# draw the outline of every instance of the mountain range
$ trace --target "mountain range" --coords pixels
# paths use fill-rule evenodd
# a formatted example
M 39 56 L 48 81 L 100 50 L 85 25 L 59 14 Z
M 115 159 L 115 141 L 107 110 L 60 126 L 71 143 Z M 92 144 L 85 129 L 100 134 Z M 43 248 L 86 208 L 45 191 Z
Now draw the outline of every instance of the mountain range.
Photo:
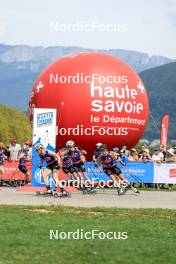
M 116 56 L 132 66 L 134 70 L 138 72 L 148 91 L 150 105 L 150 109 L 153 118 L 150 121 L 144 137 L 152 139 L 158 138 L 159 132 L 155 123 L 159 126 L 159 124 L 161 117 L 164 112 L 169 112 L 171 116 L 171 121 L 176 120 L 174 110 L 175 108 L 174 99 L 176 80 L 175 71 L 176 73 L 176 61 L 167 57 L 152 55 L 154 56 L 149 56 L 148 54 L 134 51 L 116 49 L 106 50 L 100 50 L 86 49 L 79 47 L 65 47 L 61 46 L 55 47 L 35 47 L 20 45 L 13 46 L 2 44 L 0 46 L 0 104 L 4 104 L 13 107 L 18 108 L 24 111 L 27 111 L 27 103 L 34 81 L 42 70 L 56 59 L 69 54 L 84 51 L 95 51 L 110 54 Z M 171 130 L 170 137 L 174 137 L 175 130 L 173 125 L 171 125 Z
M 154 55 L 150 57 L 148 54 L 135 51 L 118 49 L 101 50 L 91 49 L 87 49 L 79 47 L 66 47 L 62 46 L 52 47 L 35 47 L 24 45 L 17 45 L 13 46 L 1 44 L 0 47 L 0 62 L 3 63 L 13 64 L 18 69 L 27 69 L 33 72 L 39 72 L 45 67 L 52 62 L 65 55 L 79 52 L 90 51 L 100 52 L 110 54 L 118 57 L 129 64 L 135 71 L 140 72 L 147 69 L 158 66 L 168 63 L 175 61 L 174 60 L 166 57 Z

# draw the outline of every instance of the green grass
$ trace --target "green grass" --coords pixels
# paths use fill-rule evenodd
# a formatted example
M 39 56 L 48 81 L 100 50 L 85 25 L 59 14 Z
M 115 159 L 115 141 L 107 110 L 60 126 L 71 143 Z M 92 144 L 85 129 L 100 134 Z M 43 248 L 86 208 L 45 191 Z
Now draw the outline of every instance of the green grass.
M 52 263 L 72 264 L 103 263 L 113 264 L 117 263 L 142 264 L 160 263 L 159 264 L 176 263 L 175 247 L 176 239 L 176 210 L 148 209 L 107 209 L 101 208 L 89 209 L 66 207 L 44 206 L 40 207 L 24 206 L 0 206 L 0 264 L 31 263 Z M 98 239 L 92 240 L 61 240 L 49 239 L 49 229 L 64 231 L 76 231 L 78 228 L 87 231 L 94 229 L 106 232 L 110 231 L 123 232 L 128 232 L 128 240 L 102 240 Z

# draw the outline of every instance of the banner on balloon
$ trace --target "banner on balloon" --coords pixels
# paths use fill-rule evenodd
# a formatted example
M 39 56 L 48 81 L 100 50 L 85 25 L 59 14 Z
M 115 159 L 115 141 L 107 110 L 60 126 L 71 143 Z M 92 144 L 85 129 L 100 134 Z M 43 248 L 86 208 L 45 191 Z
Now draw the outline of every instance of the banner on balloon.
M 166 151 L 168 142 L 168 136 L 169 120 L 169 116 L 170 115 L 166 114 L 162 117 L 161 125 L 160 136 L 160 144 L 164 146 L 165 151 Z
M 35 108 L 34 107 L 33 118 L 33 155 L 32 162 L 32 185 L 35 186 L 43 186 L 43 180 L 42 173 L 44 168 L 46 164 L 44 162 L 43 166 L 44 165 L 43 169 L 39 169 L 38 166 L 40 160 L 38 155 L 34 148 L 36 144 L 41 143 L 45 148 L 49 150 L 54 151 L 56 146 L 56 109 Z

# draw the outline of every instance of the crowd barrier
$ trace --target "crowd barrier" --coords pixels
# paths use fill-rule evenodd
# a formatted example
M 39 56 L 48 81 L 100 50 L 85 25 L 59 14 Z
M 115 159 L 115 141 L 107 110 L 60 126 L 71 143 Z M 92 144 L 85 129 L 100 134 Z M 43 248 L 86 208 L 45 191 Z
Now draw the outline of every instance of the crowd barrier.
M 176 163 L 162 163 L 160 164 L 152 162 L 128 162 L 124 168 L 120 163 L 116 164 L 121 168 L 122 172 L 127 179 L 131 182 L 155 183 L 176 184 Z M 18 161 L 9 162 L 5 160 L 4 169 L 4 174 L 0 180 L 9 181 L 20 180 L 24 180 L 24 174 L 19 171 L 18 166 Z M 95 182 L 98 182 L 102 180 L 106 182 L 109 180 L 108 176 L 103 172 L 101 167 L 96 167 L 93 162 L 85 162 L 86 170 L 89 178 Z M 32 175 L 32 186 L 43 186 L 44 184 L 42 174 L 43 169 L 41 170 L 35 167 L 34 167 Z M 59 179 L 65 179 L 68 177 L 61 171 L 59 171 Z M 27 166 L 30 173 L 32 170 L 32 165 L 28 161 Z
M 172 184 L 176 184 L 176 163 L 164 163 L 160 164 L 154 163 L 154 173 L 153 182 L 156 183 L 161 183 Z
M 18 166 L 19 161 L 18 163 L 18 161 L 14 161 L 8 162 L 10 161 L 5 161 L 4 164 L 4 173 L 2 177 L 0 179 L 2 181 L 8 182 L 19 181 L 21 180 L 22 182 L 25 178 L 25 177 L 23 173 L 19 171 Z M 32 171 L 32 166 L 31 162 L 27 162 L 27 167 L 30 174 Z
M 139 182 L 140 183 L 157 183 L 172 184 L 176 184 L 176 163 L 162 163 L 160 164 L 152 162 L 128 162 L 124 168 L 120 163 L 117 163 L 125 177 L 131 182 L 135 183 Z M 85 162 L 86 172 L 87 170 L 88 177 L 96 183 L 97 181 L 97 183 L 101 181 L 107 182 L 110 178 L 103 172 L 101 167 L 96 167 L 94 163 L 92 162 Z M 33 166 L 32 185 L 35 186 L 44 186 L 44 184 L 42 174 L 43 169 L 41 170 L 39 169 L 35 166 Z M 61 171 L 59 171 L 59 179 L 67 179 L 67 176 Z M 50 176 L 49 179 L 52 184 L 52 180 Z

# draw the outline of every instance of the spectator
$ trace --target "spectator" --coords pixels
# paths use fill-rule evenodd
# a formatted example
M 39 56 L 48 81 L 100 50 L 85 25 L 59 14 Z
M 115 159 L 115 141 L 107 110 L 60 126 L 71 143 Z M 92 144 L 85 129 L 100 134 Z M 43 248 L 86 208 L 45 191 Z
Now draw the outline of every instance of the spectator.
M 168 162 L 176 162 L 176 146 L 174 146 L 167 151 L 166 160 Z
M 151 157 L 148 149 L 144 149 L 142 154 L 141 155 L 139 159 L 139 161 L 148 162 L 146 161 L 150 161 L 153 159 Z
M 10 161 L 14 161 L 18 160 L 20 151 L 21 151 L 21 147 L 19 143 L 18 145 L 16 139 L 13 139 L 11 142 L 10 146 L 9 147 L 10 157 Z
M 130 154 L 128 158 L 128 161 L 134 161 L 132 162 L 137 161 L 139 160 L 138 154 L 135 148 L 132 148 L 130 152 Z
M 166 154 L 167 152 L 164 146 L 165 145 L 160 144 L 160 152 L 163 153 L 163 158 L 164 156 L 163 161 L 166 161 Z
M 176 157 L 176 145 L 175 145 L 171 148 L 173 153 Z
M 32 142 L 33 141 L 27 140 L 24 145 L 23 148 L 23 152 L 27 154 L 26 155 L 28 161 L 32 160 Z
M 128 145 L 127 144 L 123 144 L 120 146 L 122 146 L 121 150 L 124 151 L 126 156 L 128 157 L 130 153 L 128 149 L 127 151 L 127 147 Z
M 5 155 L 7 160 L 9 160 L 10 156 L 10 153 L 7 146 L 6 148 L 3 143 L 0 143 L 4 145 L 3 146 L 2 148 L 4 152 L 4 156 Z
M 120 155 L 118 161 L 122 162 L 125 166 L 128 161 L 128 156 L 126 155 L 126 151 L 122 149 L 121 151 L 120 149 Z
M 119 148 L 117 147 L 115 147 L 111 150 L 113 151 L 110 151 L 113 156 L 115 157 L 115 161 L 118 161 L 120 153 L 119 155 Z
M 2 142 L 0 142 L 0 181 L 2 181 L 2 179 L 4 172 L 4 160 L 6 157 L 4 153 L 4 149 L 3 146 L 4 146 Z
M 154 154 L 152 156 L 152 160 L 155 162 L 159 163 L 163 162 L 164 158 L 164 156 L 162 152 L 161 153 L 159 146 L 157 149 L 156 147 Z
M 138 155 L 139 155 L 139 159 L 143 154 L 144 150 L 148 148 L 147 147 L 144 143 L 142 146 L 141 144 L 141 150 Z

